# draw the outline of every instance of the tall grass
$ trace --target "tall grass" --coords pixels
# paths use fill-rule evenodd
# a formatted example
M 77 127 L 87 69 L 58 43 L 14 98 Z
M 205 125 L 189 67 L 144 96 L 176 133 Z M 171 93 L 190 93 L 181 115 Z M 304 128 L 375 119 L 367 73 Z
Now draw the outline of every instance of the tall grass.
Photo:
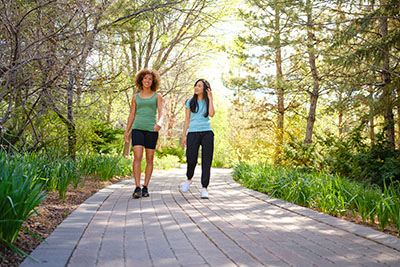
M 97 176 L 103 180 L 107 180 L 115 175 L 125 175 L 130 172 L 131 165 L 131 161 L 120 156 L 103 155 L 95 154 L 83 156 L 79 156 L 77 162 L 59 155 L 55 152 L 23 154 L 8 154 L 0 150 L 0 243 L 4 243 L 11 249 L 20 254 L 26 254 L 13 245 L 17 238 L 22 226 L 23 222 L 36 212 L 35 209 L 45 198 L 46 191 L 53 191 L 58 190 L 60 198 L 65 198 L 67 189 L 70 185 L 77 187 L 83 174 Z M 0 254 L 0 261 L 2 257 Z
M 102 180 L 107 180 L 111 178 L 116 175 L 125 176 L 131 172 L 131 160 L 127 159 L 120 155 L 100 154 L 87 154 L 83 155 L 79 155 L 77 158 L 77 164 L 80 171 L 85 175 L 94 175 L 98 176 Z
M 24 162 L 14 158 L 8 157 L 4 152 L 0 151 L 0 235 L 1 242 L 7 244 L 10 248 L 19 253 L 24 254 L 23 252 L 16 248 L 13 244 L 16 240 L 21 229 L 24 221 L 37 211 L 34 209 L 45 199 L 45 193 L 43 184 L 37 181 L 37 169 L 31 167 Z
M 243 184 L 244 186 L 296 204 L 320 210 L 331 215 L 344 214 L 350 212 L 354 214 L 359 214 L 363 221 L 369 221 L 374 224 L 378 221 L 380 229 L 384 230 L 387 225 L 392 225 L 400 231 L 400 187 L 398 182 L 393 182 L 389 185 L 384 187 L 384 190 L 377 186 L 372 186 L 334 175 L 329 175 L 322 172 L 303 172 L 292 169 L 278 168 L 263 164 L 253 165 L 242 163 L 235 166 L 233 174 L 234 178 Z
M 131 167 L 131 161 L 120 156 L 96 154 L 91 154 L 79 155 L 76 162 L 69 158 L 60 155 L 53 151 L 42 153 L 35 153 L 6 156 L 16 162 L 17 162 L 26 166 L 26 170 L 35 174 L 38 182 L 42 183 L 47 191 L 53 191 L 58 190 L 59 198 L 64 199 L 68 188 L 71 184 L 75 189 L 82 180 L 82 175 L 93 175 L 98 177 L 102 180 L 107 180 L 116 175 L 126 176 L 130 171 Z
M 75 188 L 79 183 L 81 175 L 75 163 L 72 159 L 62 157 L 55 152 L 53 150 L 52 152 L 40 153 L 34 153 L 21 155 L 17 155 L 13 156 L 15 160 L 23 162 L 28 166 L 30 170 L 37 172 L 37 178 L 44 184 L 47 191 L 53 191 L 58 190 L 60 199 L 64 199 L 68 186 L 72 184 Z

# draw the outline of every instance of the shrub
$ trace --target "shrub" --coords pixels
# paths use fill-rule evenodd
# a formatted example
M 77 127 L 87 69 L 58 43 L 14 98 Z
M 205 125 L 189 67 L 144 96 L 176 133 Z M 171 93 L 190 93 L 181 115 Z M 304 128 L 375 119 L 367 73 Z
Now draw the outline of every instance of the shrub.
M 283 158 L 285 165 L 294 168 L 305 170 L 319 170 L 324 168 L 323 162 L 323 155 L 319 152 L 318 147 L 318 143 L 304 144 L 304 142 L 293 138 L 286 146 L 282 147 L 284 152 Z
M 226 163 L 222 161 L 216 160 L 214 159 L 212 163 L 212 166 L 218 168 L 228 167 L 227 163 Z
M 180 166 L 180 158 L 174 155 L 167 155 L 161 158 L 155 157 L 154 162 L 154 168 L 158 169 L 167 170 L 171 168 L 176 168 Z
M 160 150 L 156 150 L 156 156 L 159 158 L 165 157 L 169 155 L 171 155 L 176 156 L 179 160 L 179 162 L 184 162 L 185 160 L 185 151 L 181 146 L 177 145 L 164 145 L 166 146 L 162 146 Z
M 95 135 L 93 142 L 92 140 L 92 145 L 95 151 L 99 153 L 103 153 L 105 154 L 113 152 L 118 152 L 119 149 L 122 143 L 123 139 L 124 130 L 118 129 L 113 129 L 110 122 L 104 122 L 96 121 L 93 127 Z
M 330 135 L 323 137 L 316 137 L 316 141 L 311 144 L 305 144 L 301 141 L 292 139 L 284 149 L 284 157 L 286 166 L 304 170 L 315 170 L 319 171 L 323 170 L 331 174 L 336 174 L 350 178 L 355 180 L 368 182 L 383 187 L 385 181 L 400 181 L 400 150 L 391 149 L 384 140 L 383 135 L 379 135 L 377 141 L 373 144 L 367 144 L 365 138 L 361 137 L 360 131 L 356 130 L 346 138 L 340 139 L 334 136 Z
M 390 149 L 382 143 L 374 144 L 366 150 L 355 155 L 353 159 L 353 170 L 351 171 L 349 176 L 356 179 L 363 179 L 368 181 L 368 182 L 377 184 L 383 186 L 385 181 L 400 181 L 400 150 L 394 150 Z
M 22 253 L 12 245 L 16 240 L 21 229 L 23 222 L 35 213 L 35 208 L 45 199 L 45 192 L 42 184 L 38 183 L 37 174 L 37 170 L 19 159 L 8 157 L 4 152 L 0 152 L 0 229 L 0 240 L 5 243 L 18 252 Z

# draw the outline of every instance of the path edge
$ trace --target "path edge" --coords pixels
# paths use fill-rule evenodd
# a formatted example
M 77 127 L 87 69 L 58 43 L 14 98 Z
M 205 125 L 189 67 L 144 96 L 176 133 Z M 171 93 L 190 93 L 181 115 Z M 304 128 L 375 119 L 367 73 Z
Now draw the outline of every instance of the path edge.
M 388 247 L 400 252 L 400 238 L 394 236 L 368 227 L 351 222 L 320 212 L 279 199 L 274 198 L 266 194 L 246 188 L 233 179 L 231 174 L 225 177 L 226 183 L 233 187 L 237 187 L 245 193 L 270 204 L 314 220 L 356 235 L 366 239 Z
M 61 267 L 66 266 L 73 252 L 78 244 L 91 220 L 99 209 L 111 194 L 116 190 L 130 183 L 132 183 L 133 179 L 128 179 L 103 188 L 87 199 L 77 208 L 60 224 L 56 228 L 43 242 L 31 252 L 30 256 L 37 260 L 35 261 L 28 257 L 25 258 L 19 267 Z

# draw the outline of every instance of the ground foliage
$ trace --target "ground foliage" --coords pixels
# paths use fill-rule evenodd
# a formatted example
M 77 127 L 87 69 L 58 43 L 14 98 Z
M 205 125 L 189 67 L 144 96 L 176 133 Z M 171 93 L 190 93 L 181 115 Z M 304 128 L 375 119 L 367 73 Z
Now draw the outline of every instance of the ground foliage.
M 23 231 L 19 232 L 16 242 L 14 244 L 17 248 L 28 254 L 32 252 L 42 241 L 40 238 L 45 239 L 54 231 L 59 224 L 64 220 L 82 203 L 89 197 L 104 187 L 121 180 L 123 178 L 117 178 L 106 181 L 100 181 L 99 179 L 89 178 L 85 180 L 84 186 L 76 188 L 70 187 L 66 193 L 65 199 L 60 199 L 57 192 L 48 192 L 46 195 L 46 199 L 37 208 L 37 214 L 30 217 L 21 226 L 39 237 L 35 237 Z M 19 254 L 2 244 L 0 246 L 0 253 L 3 258 L 0 262 L 0 266 L 15 267 L 19 265 L 26 256 Z
M 300 170 L 284 168 L 277 168 L 270 165 L 261 163 L 251 165 L 242 163 L 235 166 L 233 174 L 234 178 L 248 188 L 262 192 L 274 197 L 278 198 L 303 206 L 315 209 L 334 216 L 347 216 L 361 219 L 362 221 L 377 225 L 382 232 L 387 228 L 393 230 L 398 234 L 400 229 L 400 181 L 393 181 L 388 185 L 384 184 L 383 189 L 375 185 L 371 185 L 335 175 L 331 175 L 326 173 L 307 170 Z

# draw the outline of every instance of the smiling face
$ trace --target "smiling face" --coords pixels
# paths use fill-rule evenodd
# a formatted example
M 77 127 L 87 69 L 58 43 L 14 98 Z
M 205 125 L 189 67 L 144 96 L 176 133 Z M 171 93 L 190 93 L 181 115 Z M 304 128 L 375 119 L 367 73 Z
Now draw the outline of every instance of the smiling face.
M 143 77 L 142 84 L 144 88 L 150 88 L 152 84 L 153 80 L 153 78 L 152 74 L 147 74 Z
M 204 83 L 202 81 L 198 81 L 195 85 L 194 90 L 195 92 L 194 93 L 199 96 L 203 96 L 204 94 Z

